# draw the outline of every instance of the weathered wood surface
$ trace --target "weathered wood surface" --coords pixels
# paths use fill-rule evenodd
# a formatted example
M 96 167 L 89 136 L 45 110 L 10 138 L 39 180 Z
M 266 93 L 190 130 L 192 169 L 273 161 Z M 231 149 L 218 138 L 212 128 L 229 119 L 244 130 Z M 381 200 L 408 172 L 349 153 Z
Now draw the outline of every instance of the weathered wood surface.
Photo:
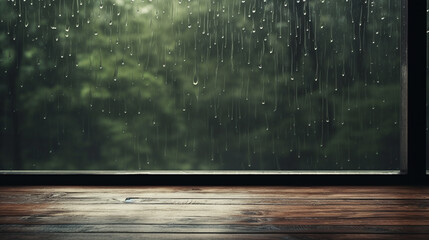
M 0 239 L 166 239 L 361 239 L 429 239 L 429 187 L 346 187 L 342 186 L 322 187 L 129 187 L 66 187 L 44 186 L 42 187 L 0 187 Z

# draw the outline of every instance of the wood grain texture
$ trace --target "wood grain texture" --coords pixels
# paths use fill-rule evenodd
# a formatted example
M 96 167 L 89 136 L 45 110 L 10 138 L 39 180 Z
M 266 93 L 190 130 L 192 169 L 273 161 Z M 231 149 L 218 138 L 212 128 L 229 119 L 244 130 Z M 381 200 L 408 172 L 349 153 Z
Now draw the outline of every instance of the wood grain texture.
M 7 239 L 420 239 L 429 239 L 429 187 L 386 186 L 382 187 L 346 187 L 342 186 L 318 187 L 139 187 L 68 187 L 44 186 L 42 187 L 0 187 L 0 239 Z

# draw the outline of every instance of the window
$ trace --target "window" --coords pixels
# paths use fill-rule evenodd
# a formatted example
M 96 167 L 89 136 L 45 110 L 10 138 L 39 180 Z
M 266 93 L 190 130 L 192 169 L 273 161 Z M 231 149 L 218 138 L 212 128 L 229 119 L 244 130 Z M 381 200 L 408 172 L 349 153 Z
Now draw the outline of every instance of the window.
M 0 17 L 1 73 L 6 80 L 0 82 L 1 113 L 0 168 L 4 170 L 22 169 L 29 170 L 400 170 L 401 68 L 401 1 L 295 0 L 197 0 L 96 0 L 9 0 L 0 2 Z
M 429 9 L 427 9 L 426 20 L 426 30 L 427 28 L 426 34 L 426 149 L 428 149 L 428 145 L 427 144 L 429 144 L 428 137 L 429 137 L 428 133 L 429 123 L 429 113 L 428 108 L 429 104 L 427 96 L 428 96 L 429 89 L 428 85 L 429 81 L 429 63 L 428 59 L 429 55 L 429 35 L 428 37 L 429 31 L 429 27 L 428 29 L 429 23 Z M 426 168 L 429 169 L 429 155 L 426 150 Z M 427 5 L 429 2 L 428 0 L 426 1 Z

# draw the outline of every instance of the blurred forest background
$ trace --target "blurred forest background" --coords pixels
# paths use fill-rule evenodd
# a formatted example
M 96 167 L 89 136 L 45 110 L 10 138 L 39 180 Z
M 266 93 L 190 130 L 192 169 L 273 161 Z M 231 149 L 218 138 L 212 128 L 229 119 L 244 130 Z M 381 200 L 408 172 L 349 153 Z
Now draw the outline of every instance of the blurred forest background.
M 429 96 L 429 7 L 426 12 L 426 62 L 427 66 L 426 67 L 426 96 L 428 96 Z M 429 155 L 428 151 L 429 147 L 429 98 L 427 97 L 426 98 L 426 169 L 429 170 Z M 427 8 L 429 5 L 429 0 L 426 0 Z
M 400 63 L 400 0 L 1 0 L 0 9 L 0 169 L 103 170 L 355 170 L 399 169 Z

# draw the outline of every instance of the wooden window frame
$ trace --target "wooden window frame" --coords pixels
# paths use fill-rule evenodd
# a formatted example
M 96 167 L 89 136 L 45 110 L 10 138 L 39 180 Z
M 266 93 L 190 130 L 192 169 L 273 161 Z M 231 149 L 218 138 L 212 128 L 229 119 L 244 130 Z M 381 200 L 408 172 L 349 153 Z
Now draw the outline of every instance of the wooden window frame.
M 277 171 L 273 172 L 243 171 L 163 171 L 159 172 L 123 171 L 5 171 L 0 171 L 0 185 L 428 185 L 429 181 L 426 169 L 426 96 L 426 14 L 427 5 L 426 1 L 414 0 L 401 0 L 402 4 L 401 14 L 401 118 L 400 171 L 391 172 L 365 171 Z

